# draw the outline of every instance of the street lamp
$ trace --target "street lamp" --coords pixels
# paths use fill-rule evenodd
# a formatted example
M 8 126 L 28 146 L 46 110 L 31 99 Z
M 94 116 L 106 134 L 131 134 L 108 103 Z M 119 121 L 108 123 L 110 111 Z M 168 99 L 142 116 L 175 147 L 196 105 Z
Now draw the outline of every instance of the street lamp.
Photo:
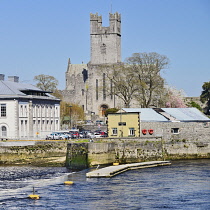
M 70 108 L 70 130 L 71 128 L 71 119 L 72 121 L 71 115 L 71 111 L 72 105 L 67 106 Z

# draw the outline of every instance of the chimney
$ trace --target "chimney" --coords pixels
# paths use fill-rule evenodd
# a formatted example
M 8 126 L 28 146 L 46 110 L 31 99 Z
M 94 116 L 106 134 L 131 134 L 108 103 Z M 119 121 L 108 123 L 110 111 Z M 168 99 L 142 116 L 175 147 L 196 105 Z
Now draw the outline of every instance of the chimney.
M 5 74 L 4 76 L 4 74 L 0 74 L 0 81 L 4 81 Z
M 14 82 L 18 83 L 19 81 L 19 77 L 17 76 L 8 76 L 8 81 Z

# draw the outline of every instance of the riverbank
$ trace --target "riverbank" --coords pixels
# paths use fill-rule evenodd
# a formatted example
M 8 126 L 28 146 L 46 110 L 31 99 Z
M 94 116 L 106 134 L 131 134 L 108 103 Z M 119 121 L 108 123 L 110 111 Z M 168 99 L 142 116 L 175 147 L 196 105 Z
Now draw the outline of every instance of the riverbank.
M 154 137 L 156 138 L 126 139 L 104 139 L 104 142 L 100 141 L 100 143 L 95 142 L 89 143 L 69 143 L 67 146 L 67 155 L 66 166 L 71 169 L 82 169 L 87 168 L 91 166 L 104 165 L 108 165 L 116 162 L 122 164 L 150 161 L 178 160 L 191 159 L 197 159 L 210 158 L 210 142 L 198 141 L 177 140 L 175 142 L 174 140 L 165 142 L 162 138 Z
M 140 138 L 142 139 L 134 138 L 124 138 L 116 139 L 106 138 L 94 139 L 91 143 L 89 139 L 74 139 L 66 141 L 62 140 L 21 140 L 0 142 L 0 165 L 23 165 L 46 166 L 66 166 L 71 169 L 82 169 L 97 165 L 108 165 L 118 161 L 120 164 L 129 163 L 149 161 L 157 161 L 185 159 L 195 159 L 210 158 L 210 142 L 205 141 L 203 140 L 189 141 L 185 139 L 178 139 L 165 142 L 161 137 L 156 137 L 154 138 Z
M 0 165 L 22 165 L 45 166 L 65 166 L 67 147 L 67 141 L 50 141 L 42 140 L 36 141 L 28 140 L 22 141 L 18 140 L 20 141 L 14 141 L 0 142 Z

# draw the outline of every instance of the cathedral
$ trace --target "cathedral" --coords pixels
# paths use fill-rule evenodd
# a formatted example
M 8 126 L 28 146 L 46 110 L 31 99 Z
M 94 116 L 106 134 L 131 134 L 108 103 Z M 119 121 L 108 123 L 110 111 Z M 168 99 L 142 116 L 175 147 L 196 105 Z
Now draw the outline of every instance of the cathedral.
M 72 64 L 69 58 L 68 63 L 66 74 L 66 89 L 62 93 L 65 101 L 73 103 L 82 106 L 86 115 L 94 114 L 100 116 L 98 117 L 103 117 L 106 109 L 111 108 L 117 107 L 121 107 L 122 102 L 113 94 L 108 94 L 107 91 L 108 88 L 112 88 L 112 83 L 106 79 L 105 73 L 102 67 L 104 65 L 110 65 L 121 63 L 121 16 L 119 13 L 109 14 L 109 27 L 102 27 L 102 16 L 100 16 L 96 13 L 97 14 L 90 14 L 90 49 L 91 54 L 89 63 L 85 64 Z

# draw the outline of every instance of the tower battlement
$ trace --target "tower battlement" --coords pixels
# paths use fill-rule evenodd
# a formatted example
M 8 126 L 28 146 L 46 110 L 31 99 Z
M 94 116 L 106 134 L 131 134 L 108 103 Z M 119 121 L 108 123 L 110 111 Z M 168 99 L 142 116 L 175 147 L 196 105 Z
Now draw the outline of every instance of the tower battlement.
M 91 47 L 91 63 L 94 64 L 115 63 L 121 62 L 121 15 L 117 12 L 113 14 L 109 12 L 109 26 L 107 27 L 102 27 L 102 16 L 99 16 L 98 13 L 94 14 L 90 13 L 90 25 Z
M 102 16 L 99 16 L 98 13 L 94 14 L 90 13 L 90 21 L 96 21 L 102 23 Z
M 117 12 L 113 14 L 111 13 L 109 13 L 109 19 L 112 20 L 116 20 L 120 22 L 121 22 L 121 14 L 120 14 Z

